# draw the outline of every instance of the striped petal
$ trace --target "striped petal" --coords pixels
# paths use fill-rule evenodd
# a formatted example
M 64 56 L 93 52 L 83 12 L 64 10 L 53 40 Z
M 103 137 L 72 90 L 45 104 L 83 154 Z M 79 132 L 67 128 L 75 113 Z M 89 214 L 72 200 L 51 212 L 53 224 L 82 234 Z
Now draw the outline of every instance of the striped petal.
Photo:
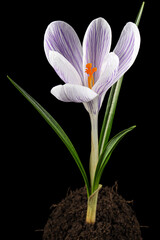
M 49 51 L 56 51 L 58 52 L 66 58 L 73 66 L 76 69 L 82 79 L 83 74 L 82 71 L 82 47 L 79 39 L 76 33 L 72 27 L 68 24 L 62 21 L 55 21 L 51 23 L 50 23 L 46 30 L 44 37 L 44 48 L 46 56 L 49 62 Z
M 98 18 L 98 19 L 93 20 L 88 27 L 85 34 L 83 44 L 83 70 L 85 73 L 86 64 L 88 63 L 92 63 L 92 66 L 97 68 L 97 70 L 94 74 L 94 81 L 96 82 L 98 79 L 100 75 L 101 69 L 105 56 L 109 53 L 111 44 L 111 29 L 109 25 L 106 20 L 102 18 Z M 86 86 L 88 85 L 87 81 L 88 77 L 86 73 L 84 76 L 85 81 L 84 84 Z
M 81 85 L 81 81 L 80 77 L 78 73 L 71 63 L 64 57 L 59 53 L 55 51 L 49 51 L 49 61 L 51 65 L 62 80 L 66 83 L 79 84 Z
M 115 81 L 114 80 L 117 73 L 118 68 L 119 64 L 119 59 L 117 55 L 115 53 L 111 52 L 107 55 L 106 54 L 105 60 L 101 69 L 101 74 L 98 80 L 95 84 L 92 89 L 98 94 L 99 94 L 101 97 L 103 93 L 104 93 L 113 85 Z
M 139 50 L 140 44 L 140 34 L 138 28 L 135 23 L 129 22 L 128 22 L 123 29 L 118 42 L 114 50 L 114 52 L 119 58 L 119 67 L 116 78 L 115 77 L 115 82 L 131 67 L 135 60 L 137 56 Z
M 67 84 L 63 84 L 65 85 L 59 85 L 51 89 L 51 93 L 59 100 L 66 102 L 70 102 L 85 103 L 90 101 L 97 97 L 98 95 L 93 91 L 87 87 L 86 87 L 79 85 Z

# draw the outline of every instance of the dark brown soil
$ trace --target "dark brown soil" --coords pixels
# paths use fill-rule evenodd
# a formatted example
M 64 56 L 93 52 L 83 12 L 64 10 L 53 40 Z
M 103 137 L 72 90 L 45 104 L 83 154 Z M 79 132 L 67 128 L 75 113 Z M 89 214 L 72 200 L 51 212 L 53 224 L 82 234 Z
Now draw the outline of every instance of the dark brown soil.
M 97 216 L 95 225 L 89 225 L 85 223 L 87 201 L 86 190 L 85 188 L 82 188 L 72 192 L 72 191 L 67 195 L 65 199 L 61 201 L 57 206 L 53 205 L 53 210 L 44 229 L 43 240 L 142 240 L 141 235 L 140 227 L 134 212 L 127 202 L 112 188 L 107 187 L 103 187 L 99 192 L 97 212 Z

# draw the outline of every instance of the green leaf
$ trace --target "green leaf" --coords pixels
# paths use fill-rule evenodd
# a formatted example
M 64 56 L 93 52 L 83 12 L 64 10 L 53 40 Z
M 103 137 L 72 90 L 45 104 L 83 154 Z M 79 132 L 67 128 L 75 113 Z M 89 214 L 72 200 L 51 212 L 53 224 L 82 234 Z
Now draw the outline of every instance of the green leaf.
M 108 143 L 103 152 L 100 156 L 97 166 L 94 179 L 94 190 L 97 189 L 98 186 L 103 172 L 105 167 L 108 162 L 111 155 L 113 151 L 126 134 L 133 130 L 136 126 L 133 126 L 129 128 L 122 131 L 113 137 Z
M 116 108 L 118 99 L 121 86 L 123 79 L 123 77 L 121 77 L 118 81 L 117 83 L 116 83 L 112 86 L 108 100 L 107 105 L 103 122 L 100 135 L 99 142 L 99 154 L 103 154 L 102 153 L 109 139 L 111 130 Z
M 40 114 L 51 127 L 56 133 L 60 138 L 66 146 L 74 159 L 83 177 L 87 190 L 88 197 L 90 194 L 90 188 L 88 179 L 86 173 L 78 155 L 73 145 L 68 137 L 64 131 L 61 127 L 56 121 L 41 105 L 24 90 L 8 76 L 7 77 L 10 81 L 19 91 L 32 105 Z
M 142 15 L 145 3 L 146 2 L 142 2 L 142 4 L 137 16 L 135 22 L 135 23 L 138 27 L 142 16 Z
M 109 139 L 113 123 L 115 113 L 117 105 L 119 95 L 123 79 L 124 76 L 122 76 L 118 81 L 118 82 L 113 85 L 110 92 L 104 118 L 101 130 L 99 142 L 99 154 L 102 154 Z M 137 26 L 139 25 L 143 10 L 145 2 L 143 2 L 136 18 L 135 23 Z

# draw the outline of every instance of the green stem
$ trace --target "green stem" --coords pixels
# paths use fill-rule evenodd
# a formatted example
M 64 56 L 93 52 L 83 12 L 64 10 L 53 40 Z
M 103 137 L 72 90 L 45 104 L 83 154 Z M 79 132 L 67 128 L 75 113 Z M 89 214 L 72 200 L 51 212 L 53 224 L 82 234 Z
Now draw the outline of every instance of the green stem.
M 90 174 L 91 190 L 91 195 L 93 192 L 93 187 L 94 177 L 98 161 L 98 114 L 90 114 L 91 126 L 91 146 L 90 163 Z
M 99 186 L 95 192 L 88 198 L 87 211 L 86 219 L 86 223 L 90 224 L 94 224 L 96 220 L 96 213 L 97 207 L 98 195 L 100 188 L 101 190 L 102 185 L 99 185 Z
M 87 211 L 86 219 L 86 223 L 90 224 L 94 224 L 96 220 L 96 214 L 98 195 L 99 190 L 102 186 L 100 184 L 98 188 L 97 188 L 95 192 L 93 192 L 94 177 L 95 175 L 96 169 L 98 162 L 99 157 L 98 150 L 98 113 L 96 114 L 90 114 L 91 126 L 91 145 L 90 164 L 90 176 L 91 190 L 91 194 L 88 198 Z

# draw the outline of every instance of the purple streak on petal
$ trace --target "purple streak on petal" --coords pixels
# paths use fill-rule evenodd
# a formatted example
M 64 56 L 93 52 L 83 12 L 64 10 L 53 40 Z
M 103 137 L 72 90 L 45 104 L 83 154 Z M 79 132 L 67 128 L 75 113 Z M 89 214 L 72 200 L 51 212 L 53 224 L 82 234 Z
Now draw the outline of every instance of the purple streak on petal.
M 95 72 L 94 77 L 95 83 L 98 79 L 101 71 L 101 68 L 104 58 L 105 55 L 108 54 L 108 50 L 107 52 L 108 46 L 106 48 L 103 41 L 99 47 L 97 47 L 100 40 L 98 38 L 96 30 L 95 29 L 93 38 L 90 39 L 88 39 L 87 44 L 87 48 L 88 54 L 86 60 L 87 63 L 92 63 L 93 68 L 94 67 L 97 67 L 97 71 Z M 106 39 L 106 41 L 109 37 L 109 34 L 105 35 L 105 33 L 102 29 L 101 32 L 99 35 L 101 35 L 101 37 Z
M 97 67 L 97 71 L 94 74 L 94 78 L 95 84 L 98 79 L 100 75 L 101 71 L 101 67 L 103 63 L 104 59 L 104 58 L 109 52 L 111 44 L 111 30 L 109 24 L 103 18 L 100 18 L 93 20 L 89 26 L 85 34 L 83 44 L 83 55 L 84 53 L 83 60 L 83 68 L 85 69 L 87 63 L 92 63 L 92 67 Z M 84 75 L 84 76 L 86 84 L 87 84 L 87 74 Z
M 122 31 L 121 35 L 117 44 L 114 50 L 114 51 L 119 58 L 119 68 L 116 76 L 114 82 L 115 82 L 131 67 L 135 60 L 137 56 L 139 50 L 140 44 L 140 36 L 139 31 L 137 27 L 134 23 L 128 22 L 130 23 L 127 23 Z
M 119 65 L 119 59 L 117 55 L 115 53 L 111 52 L 106 56 L 102 69 L 101 74 L 98 81 L 97 81 L 93 87 L 93 89 L 96 93 L 100 95 L 100 96 L 110 88 L 113 84 L 115 76 L 116 76 Z
M 100 95 L 98 96 L 102 96 L 105 92 L 106 94 L 106 92 L 114 83 L 114 79 L 117 72 L 117 70 L 114 70 L 114 72 L 112 74 L 103 85 L 100 85 L 99 88 L 96 89 L 96 92 Z
M 54 69 L 60 78 L 66 83 L 70 83 L 80 85 L 82 84 L 80 77 L 78 73 L 71 63 L 63 56 L 58 52 L 56 51 L 50 51 L 49 54 L 49 61 L 51 65 Z
M 117 76 L 118 77 L 115 77 L 119 79 L 122 75 L 128 68 L 128 64 L 130 63 L 134 49 L 134 42 L 135 42 L 133 34 L 132 35 L 129 41 L 128 40 L 128 45 L 124 46 L 123 47 L 121 51 L 121 53 L 116 54 L 120 56 L 119 58 L 120 62 Z
M 82 80 L 83 75 L 82 70 L 82 47 L 79 39 L 76 33 L 72 27 L 68 24 L 64 22 L 60 21 L 55 21 L 50 24 L 47 28 L 44 38 L 44 44 L 45 52 L 48 60 L 49 52 L 49 50 L 53 50 L 58 52 L 64 56 L 75 68 L 79 74 Z

